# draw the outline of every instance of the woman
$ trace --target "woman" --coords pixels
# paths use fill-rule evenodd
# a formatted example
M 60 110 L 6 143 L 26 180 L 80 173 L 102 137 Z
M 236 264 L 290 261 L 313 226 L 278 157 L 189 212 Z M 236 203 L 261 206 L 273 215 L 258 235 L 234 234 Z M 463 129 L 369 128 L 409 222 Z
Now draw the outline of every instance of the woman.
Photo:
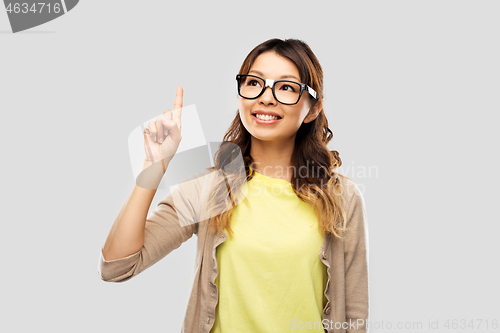
M 322 107 L 323 77 L 321 66 L 308 45 L 297 39 L 271 39 L 255 47 L 245 59 L 237 76 L 239 109 L 218 151 L 214 167 L 210 171 L 217 171 L 224 176 L 218 179 L 206 200 L 197 196 L 206 186 L 200 181 L 190 182 L 186 200 L 190 208 L 203 207 L 202 211 L 191 215 L 209 212 L 209 218 L 181 226 L 180 216 L 186 216 L 191 210 L 182 211 L 169 193 L 150 216 L 146 216 L 158 185 L 181 140 L 182 88 L 178 88 L 173 112 L 167 111 L 145 129 L 145 148 L 147 157 L 141 178 L 151 189 L 135 186 L 112 228 L 102 249 L 99 271 L 104 281 L 123 282 L 151 266 L 195 234 L 198 238 L 193 286 L 182 332 L 287 332 L 292 329 L 303 328 L 318 332 L 365 332 L 368 313 L 368 239 L 363 195 L 352 181 L 333 170 L 342 164 L 337 151 L 328 151 L 327 144 L 333 137 Z M 227 167 L 235 157 L 235 144 L 243 156 L 245 169 L 229 173 Z

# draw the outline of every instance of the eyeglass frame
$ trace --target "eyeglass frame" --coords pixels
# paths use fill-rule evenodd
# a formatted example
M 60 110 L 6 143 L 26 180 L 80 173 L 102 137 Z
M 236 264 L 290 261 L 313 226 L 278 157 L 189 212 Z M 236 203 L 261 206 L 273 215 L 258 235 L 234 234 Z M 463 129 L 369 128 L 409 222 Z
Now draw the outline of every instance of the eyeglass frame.
M 299 102 L 303 92 L 305 90 L 315 99 L 317 99 L 317 95 L 316 91 L 309 86 L 303 83 L 298 82 L 289 80 L 279 80 L 265 79 L 261 77 L 255 75 L 245 74 L 236 74 L 237 85 L 238 95 L 243 98 L 248 99 L 256 99 L 263 95 L 267 87 L 270 87 L 274 98 L 280 103 L 286 105 L 294 105 Z M 295 103 L 283 103 L 276 97 L 274 87 L 277 82 L 288 82 L 297 84 L 301 87 L 298 99 Z M 248 76 L 257 78 L 262 80 L 265 82 L 264 86 L 261 91 L 256 97 L 250 98 L 242 96 L 240 92 L 240 87 L 241 83 L 240 81 L 243 76 L 249 77 Z

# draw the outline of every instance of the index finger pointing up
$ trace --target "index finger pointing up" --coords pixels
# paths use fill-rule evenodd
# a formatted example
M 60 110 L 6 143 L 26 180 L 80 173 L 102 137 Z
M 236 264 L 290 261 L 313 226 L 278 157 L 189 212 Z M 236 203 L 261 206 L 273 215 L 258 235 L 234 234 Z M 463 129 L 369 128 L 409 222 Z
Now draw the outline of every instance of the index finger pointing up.
M 183 88 L 179 85 L 176 90 L 173 112 L 173 118 L 177 123 L 180 128 L 181 121 L 180 123 L 183 103 Z

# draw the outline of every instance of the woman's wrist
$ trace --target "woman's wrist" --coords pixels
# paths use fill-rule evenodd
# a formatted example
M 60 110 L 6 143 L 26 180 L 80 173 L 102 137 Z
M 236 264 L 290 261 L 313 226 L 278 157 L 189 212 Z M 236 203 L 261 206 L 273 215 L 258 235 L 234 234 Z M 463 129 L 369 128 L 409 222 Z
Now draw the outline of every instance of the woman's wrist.
M 159 184 L 165 173 L 168 166 L 169 161 L 163 160 L 153 162 L 147 159 L 145 159 L 143 163 L 141 171 L 138 177 L 136 182 L 139 187 L 150 189 L 157 189 Z

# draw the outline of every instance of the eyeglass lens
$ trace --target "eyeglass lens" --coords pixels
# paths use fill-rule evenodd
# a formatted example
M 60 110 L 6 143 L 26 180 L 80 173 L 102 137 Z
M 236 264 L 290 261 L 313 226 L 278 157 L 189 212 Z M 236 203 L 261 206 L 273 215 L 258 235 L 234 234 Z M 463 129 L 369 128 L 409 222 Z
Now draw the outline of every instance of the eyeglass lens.
M 282 103 L 292 104 L 298 102 L 300 94 L 301 88 L 299 84 L 287 81 L 279 81 L 275 82 L 274 89 L 275 96 L 278 101 Z M 241 78 L 239 88 L 240 95 L 245 98 L 254 98 L 258 96 L 262 91 L 265 85 L 265 81 L 259 78 L 254 77 L 250 76 L 246 76 L 242 75 Z

